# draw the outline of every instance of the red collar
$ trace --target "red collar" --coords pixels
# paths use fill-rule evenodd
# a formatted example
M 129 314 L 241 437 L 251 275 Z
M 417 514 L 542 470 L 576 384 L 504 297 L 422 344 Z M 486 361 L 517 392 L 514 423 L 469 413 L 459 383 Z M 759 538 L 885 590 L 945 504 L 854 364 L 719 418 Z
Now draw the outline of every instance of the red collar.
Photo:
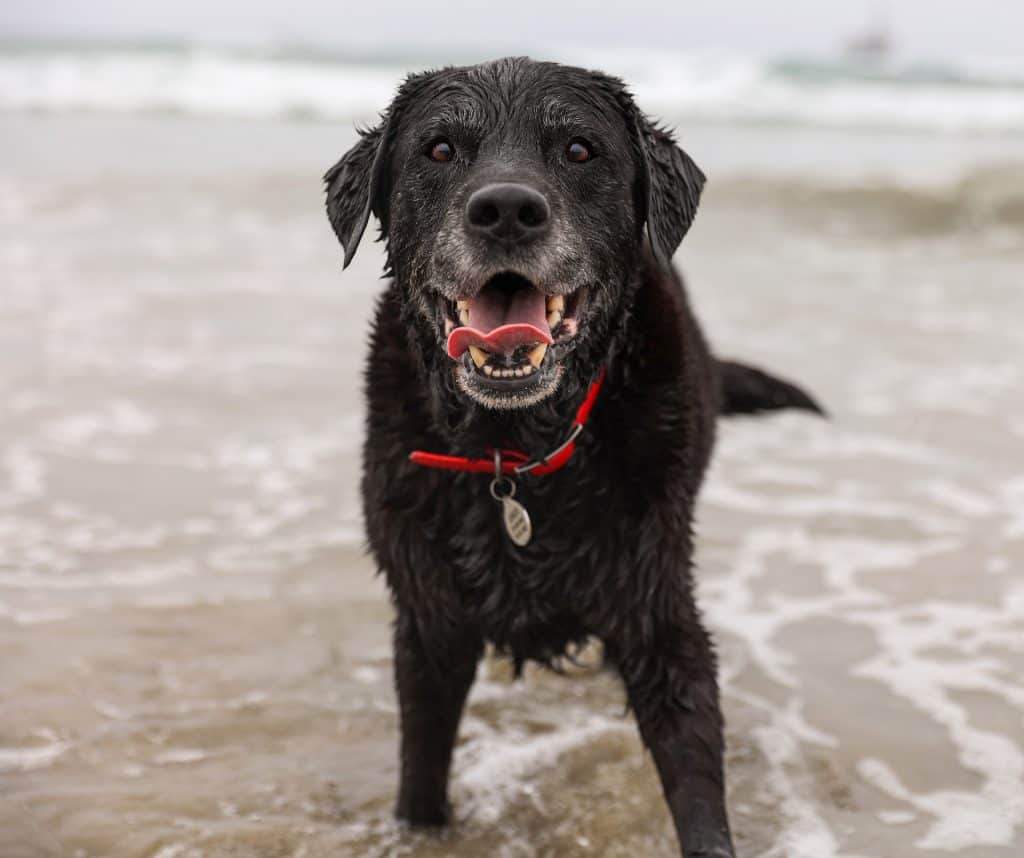
M 576 413 L 567 439 L 558 447 L 542 458 L 531 460 L 527 454 L 517 450 L 501 449 L 499 460 L 502 474 L 509 477 L 529 473 L 539 476 L 550 474 L 566 465 L 574 453 L 576 440 L 588 419 L 605 377 L 605 369 L 600 374 L 590 387 L 584 400 Z M 488 450 L 492 457 L 484 459 L 471 459 L 467 457 L 440 455 L 416 450 L 409 455 L 409 460 L 415 464 L 438 469 L 495 474 L 494 450 Z

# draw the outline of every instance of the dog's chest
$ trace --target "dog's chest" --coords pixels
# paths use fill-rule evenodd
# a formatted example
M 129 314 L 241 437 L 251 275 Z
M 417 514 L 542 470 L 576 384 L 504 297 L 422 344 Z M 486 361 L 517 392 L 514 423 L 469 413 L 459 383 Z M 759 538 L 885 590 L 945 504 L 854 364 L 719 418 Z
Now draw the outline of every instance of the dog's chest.
M 454 585 L 469 618 L 488 639 L 533 658 L 544 657 L 589 629 L 590 605 L 616 576 L 616 564 L 627 563 L 631 551 L 628 520 L 623 498 L 610 491 L 607 478 L 592 461 L 587 468 L 582 462 L 545 477 L 518 479 L 515 498 L 529 514 L 533 534 L 525 546 L 516 545 L 507 532 L 501 504 L 491 496 L 489 477 L 469 474 L 447 477 L 447 491 L 433 493 L 434 519 L 444 527 L 444 553 L 451 564 Z

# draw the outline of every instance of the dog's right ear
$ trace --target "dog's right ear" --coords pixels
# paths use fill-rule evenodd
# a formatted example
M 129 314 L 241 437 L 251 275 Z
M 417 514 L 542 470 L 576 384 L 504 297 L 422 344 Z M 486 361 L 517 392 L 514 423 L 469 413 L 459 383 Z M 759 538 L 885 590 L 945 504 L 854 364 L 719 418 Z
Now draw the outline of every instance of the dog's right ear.
M 323 176 L 326 184 L 326 205 L 328 217 L 344 249 L 344 268 L 350 264 L 367 225 L 371 211 L 380 221 L 382 238 L 387 239 L 390 161 L 392 147 L 402 115 L 407 105 L 414 103 L 426 86 L 438 76 L 439 72 L 425 72 L 408 76 L 400 86 L 391 104 L 382 115 L 380 123 L 376 127 L 360 131 L 360 140 Z
M 386 159 L 384 154 L 389 122 L 386 116 L 377 127 L 360 132 L 360 140 L 323 176 L 326 187 L 326 207 L 329 220 L 344 249 L 343 267 L 347 268 L 355 253 L 375 205 L 375 197 L 381 189 L 380 175 Z

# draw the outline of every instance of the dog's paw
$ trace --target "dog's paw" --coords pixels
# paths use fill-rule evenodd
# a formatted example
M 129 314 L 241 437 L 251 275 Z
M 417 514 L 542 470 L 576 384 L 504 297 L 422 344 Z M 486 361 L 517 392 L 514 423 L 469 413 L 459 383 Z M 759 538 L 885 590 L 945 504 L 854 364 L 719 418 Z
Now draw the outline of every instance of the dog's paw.
M 417 829 L 434 829 L 446 826 L 450 819 L 450 808 L 447 802 L 439 803 L 435 800 L 402 799 L 395 808 L 395 816 L 400 824 Z
M 702 832 L 689 835 L 683 848 L 683 858 L 735 858 L 735 853 L 728 835 L 720 832 Z

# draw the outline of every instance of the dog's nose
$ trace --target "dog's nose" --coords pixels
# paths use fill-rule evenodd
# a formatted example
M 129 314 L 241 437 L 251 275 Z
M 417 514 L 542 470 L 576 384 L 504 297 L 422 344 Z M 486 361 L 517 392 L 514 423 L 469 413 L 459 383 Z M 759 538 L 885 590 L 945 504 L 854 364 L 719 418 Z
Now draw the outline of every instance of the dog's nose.
M 483 238 L 503 243 L 508 247 L 518 244 L 525 244 L 541 237 L 548 232 L 550 224 L 550 208 L 546 199 L 540 192 L 526 185 L 517 183 L 492 183 L 474 192 L 467 203 L 465 220 L 467 231 Z

